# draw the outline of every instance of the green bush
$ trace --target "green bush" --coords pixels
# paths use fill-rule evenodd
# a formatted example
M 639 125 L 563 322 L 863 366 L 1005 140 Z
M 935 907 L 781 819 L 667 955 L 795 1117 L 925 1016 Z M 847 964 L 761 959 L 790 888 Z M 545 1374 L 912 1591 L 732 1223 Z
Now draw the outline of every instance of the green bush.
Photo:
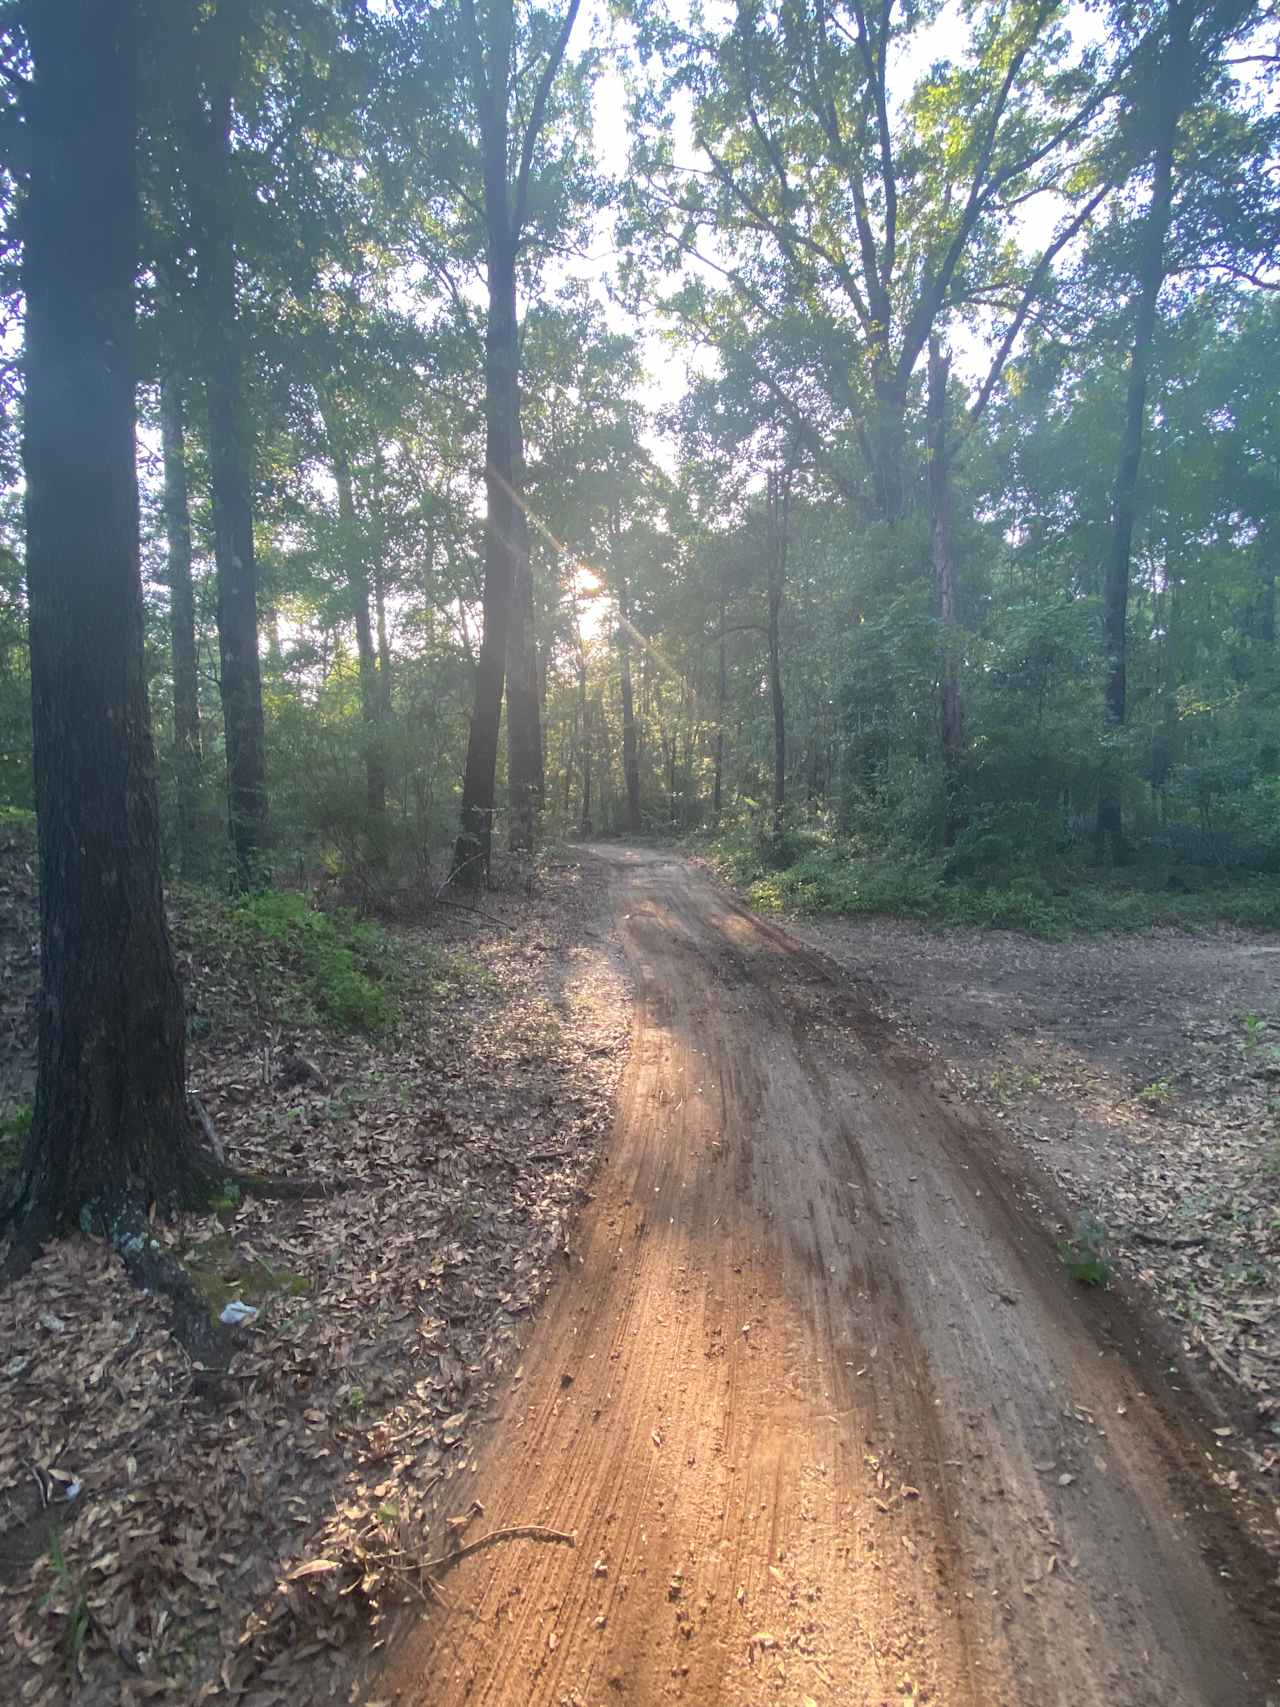
M 1163 869 L 1134 868 L 1124 872 L 1100 871 L 1078 854 L 1073 859 L 1050 817 L 1029 806 L 992 811 L 967 829 L 948 856 L 923 854 L 909 841 L 838 830 L 828 821 L 789 824 L 781 842 L 772 837 L 770 816 L 762 812 L 728 821 L 714 838 L 700 842 L 723 875 L 743 889 L 750 903 L 762 912 L 901 917 L 928 924 L 1014 930 L 1048 940 L 1099 932 L 1138 932 L 1164 925 L 1200 930 L 1223 922 L 1251 928 L 1280 929 L 1280 878 L 1254 875 L 1233 881 L 1222 874 L 1206 874 L 1204 887 L 1171 886 Z
M 232 910 L 232 929 L 240 947 L 251 957 L 269 951 L 283 957 L 303 984 L 304 990 L 319 1012 L 341 1026 L 368 1031 L 382 1030 L 395 1018 L 396 998 L 381 973 L 387 958 L 384 934 L 374 926 L 360 922 L 349 912 L 324 913 L 316 910 L 302 893 L 268 889 L 245 899 Z

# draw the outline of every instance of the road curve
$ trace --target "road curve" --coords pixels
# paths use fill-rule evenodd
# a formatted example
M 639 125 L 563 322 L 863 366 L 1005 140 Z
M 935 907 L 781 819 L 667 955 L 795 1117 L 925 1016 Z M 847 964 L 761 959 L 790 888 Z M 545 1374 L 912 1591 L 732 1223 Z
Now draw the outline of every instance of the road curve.
M 982 1129 L 935 1095 L 923 1065 L 877 1022 L 855 986 L 683 860 L 633 849 L 596 848 L 611 867 L 622 940 L 637 987 L 633 1042 L 610 1147 L 576 1240 L 573 1270 L 545 1306 L 475 1482 L 487 1527 L 540 1524 L 576 1534 L 576 1548 L 519 1538 L 476 1552 L 443 1579 L 447 1602 L 406 1637 L 370 1694 L 426 1707 L 609 1707 L 619 1703 L 944 1704 L 948 1707 L 1259 1707 L 1280 1696 L 1262 1565 L 1202 1481 L 1208 1426 L 1169 1405 L 1116 1300 L 1080 1293 L 990 1160 Z

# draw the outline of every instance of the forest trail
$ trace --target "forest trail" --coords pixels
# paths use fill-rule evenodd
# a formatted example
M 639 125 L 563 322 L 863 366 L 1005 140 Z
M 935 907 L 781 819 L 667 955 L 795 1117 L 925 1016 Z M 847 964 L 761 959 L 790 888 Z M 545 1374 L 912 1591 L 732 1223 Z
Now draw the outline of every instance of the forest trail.
M 438 1707 L 683 1702 L 1057 1707 L 1256 1707 L 1276 1698 L 1277 1643 L 1253 1620 L 1272 1588 L 1202 1477 L 1209 1424 L 1190 1407 L 1180 1420 L 1136 1348 L 1122 1302 L 1071 1287 L 1047 1234 L 1022 1213 L 961 1112 L 936 1097 L 926 1072 L 822 958 L 747 911 L 696 866 L 655 852 L 599 847 L 613 874 L 621 936 L 637 987 L 633 1047 L 610 1147 L 576 1238 L 571 1275 L 547 1302 L 473 1487 L 484 1508 L 465 1539 L 508 1525 L 542 1524 L 576 1534 L 576 1548 L 519 1538 L 475 1552 L 441 1578 L 446 1602 L 409 1635 L 371 1695 Z

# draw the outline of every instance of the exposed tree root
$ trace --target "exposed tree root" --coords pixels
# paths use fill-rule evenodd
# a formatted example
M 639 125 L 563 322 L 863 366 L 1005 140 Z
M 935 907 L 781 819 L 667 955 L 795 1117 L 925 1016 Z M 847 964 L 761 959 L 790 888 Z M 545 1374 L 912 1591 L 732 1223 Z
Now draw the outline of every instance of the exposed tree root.
M 226 1369 L 234 1352 L 244 1343 L 243 1331 L 212 1320 L 207 1302 L 184 1269 L 153 1234 L 152 1207 L 126 1188 L 117 1197 L 84 1205 L 78 1218 L 82 1230 L 104 1236 L 119 1254 L 131 1279 L 142 1289 L 164 1296 L 171 1304 L 170 1330 L 203 1370 L 216 1379 Z M 247 1194 L 273 1199 L 311 1199 L 329 1196 L 346 1187 L 305 1177 L 258 1174 L 228 1166 L 223 1145 L 210 1118 L 198 1099 L 190 1100 L 193 1125 L 188 1188 L 179 1207 L 206 1208 L 214 1195 L 232 1185 Z M 46 1244 L 66 1230 L 31 1190 L 31 1171 L 24 1166 L 0 1205 L 0 1235 L 10 1234 L 9 1248 L 0 1264 L 0 1284 L 18 1279 L 28 1271 Z
M 283 1200 L 298 1199 L 318 1199 L 337 1195 L 350 1188 L 346 1182 L 331 1182 L 304 1176 L 261 1174 L 229 1168 L 224 1168 L 223 1178 L 244 1192 L 265 1199 Z M 370 1183 L 367 1177 L 362 1183 Z

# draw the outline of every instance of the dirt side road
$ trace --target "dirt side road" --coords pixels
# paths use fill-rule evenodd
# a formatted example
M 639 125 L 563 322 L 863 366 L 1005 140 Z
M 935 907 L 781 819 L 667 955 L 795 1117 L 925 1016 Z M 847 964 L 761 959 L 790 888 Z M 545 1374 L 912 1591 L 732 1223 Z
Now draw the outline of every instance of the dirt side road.
M 476 1552 L 443 1577 L 448 1603 L 409 1636 L 371 1696 L 408 1703 L 583 1706 L 659 1702 L 1071 1707 L 1256 1707 L 1279 1698 L 1280 1644 L 1261 1622 L 1273 1591 L 1265 1570 L 1205 1490 L 1199 1467 L 1214 1442 L 1206 1419 L 1170 1420 L 1159 1373 L 1136 1353 L 1122 1304 L 1073 1289 L 1045 1236 L 1019 1214 L 977 1131 L 933 1095 L 926 1073 L 812 952 L 747 913 L 696 867 L 655 853 L 599 848 L 614 868 L 622 936 L 638 989 L 632 1060 L 621 1090 L 616 1129 L 567 1279 L 548 1303 L 474 1487 L 485 1512 L 468 1533 L 535 1522 L 576 1534 L 576 1548 L 519 1538 Z

